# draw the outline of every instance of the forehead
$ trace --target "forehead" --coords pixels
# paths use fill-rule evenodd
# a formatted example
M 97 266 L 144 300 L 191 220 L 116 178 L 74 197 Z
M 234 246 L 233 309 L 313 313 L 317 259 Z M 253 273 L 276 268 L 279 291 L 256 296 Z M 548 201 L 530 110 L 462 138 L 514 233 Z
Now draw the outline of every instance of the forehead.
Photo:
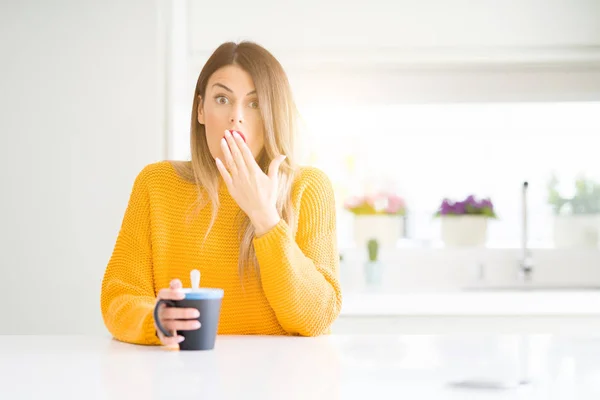
M 214 72 L 210 78 L 209 77 L 208 86 L 209 90 L 213 90 L 213 85 L 216 83 L 220 83 L 226 86 L 235 92 L 239 92 L 244 94 L 255 89 L 253 80 L 249 73 L 236 65 L 229 65 L 221 68 Z M 220 88 L 214 87 L 215 90 Z

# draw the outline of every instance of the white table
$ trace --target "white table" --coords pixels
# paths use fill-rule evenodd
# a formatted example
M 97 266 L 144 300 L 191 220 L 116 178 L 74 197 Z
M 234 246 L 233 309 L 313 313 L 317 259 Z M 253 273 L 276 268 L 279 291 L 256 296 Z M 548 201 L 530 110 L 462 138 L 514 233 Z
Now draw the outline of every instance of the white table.
M 332 336 L 313 338 L 291 337 L 219 336 L 214 351 L 198 352 L 180 352 L 157 347 L 130 345 L 99 336 L 2 336 L 0 343 L 0 399 L 153 399 L 303 399 L 462 399 L 560 399 L 579 400 L 600 398 L 600 336 L 560 337 L 547 335 L 531 336 L 396 336 L 390 335 L 372 336 Z M 448 383 L 477 377 L 510 382 L 530 378 L 531 384 L 504 390 L 454 388 Z

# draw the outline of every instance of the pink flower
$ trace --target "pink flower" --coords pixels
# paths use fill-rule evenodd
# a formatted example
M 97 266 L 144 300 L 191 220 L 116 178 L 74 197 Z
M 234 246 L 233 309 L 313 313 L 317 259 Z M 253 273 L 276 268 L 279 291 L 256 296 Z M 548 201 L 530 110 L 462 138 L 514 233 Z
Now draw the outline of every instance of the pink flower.
M 354 196 L 350 198 L 344 203 L 344 207 L 348 209 L 357 207 L 361 205 L 364 201 L 364 198 L 359 196 Z
M 388 205 L 386 209 L 385 208 L 386 213 L 396 213 L 400 210 L 405 208 L 405 204 L 404 200 L 400 197 L 396 195 L 392 195 L 388 197 Z
M 384 192 L 378 192 L 380 193 L 371 194 L 364 196 L 354 196 L 348 199 L 344 204 L 345 208 L 356 214 L 403 214 L 406 208 L 406 204 L 403 198 L 395 194 L 391 194 Z

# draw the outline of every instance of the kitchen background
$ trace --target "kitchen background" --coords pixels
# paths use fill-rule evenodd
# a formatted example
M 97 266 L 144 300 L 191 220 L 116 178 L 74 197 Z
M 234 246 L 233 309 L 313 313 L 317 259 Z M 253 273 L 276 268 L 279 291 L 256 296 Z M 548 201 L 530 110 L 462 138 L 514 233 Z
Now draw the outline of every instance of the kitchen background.
M 171 97 L 168 155 L 176 159 L 189 159 L 188 118 L 192 100 L 189 90 L 210 53 L 221 41 L 249 39 L 265 44 L 282 62 L 291 78 L 305 127 L 299 139 L 303 163 L 318 166 L 328 173 L 334 183 L 338 204 L 339 241 L 344 282 L 349 291 L 371 288 L 415 291 L 468 285 L 471 278 L 479 278 L 488 269 L 503 270 L 503 277 L 491 281 L 507 283 L 517 273 L 518 253 L 510 264 L 497 259 L 521 249 L 526 235 L 526 246 L 535 250 L 559 249 L 535 256 L 548 271 L 536 274 L 536 283 L 600 283 L 600 259 L 598 233 L 600 226 L 600 165 L 597 145 L 600 141 L 600 52 L 600 3 L 591 1 L 527 2 L 403 1 L 392 3 L 381 0 L 372 2 L 307 2 L 271 8 L 271 2 L 235 3 L 235 12 L 229 11 L 230 3 L 210 7 L 218 15 L 227 15 L 227 29 L 219 18 L 208 21 L 201 2 L 174 2 L 172 19 Z M 444 199 L 463 201 L 470 195 L 491 201 L 495 218 L 442 216 L 433 218 Z M 375 237 L 379 266 L 364 265 L 369 256 L 367 241 Z M 578 256 L 584 260 L 574 267 L 563 261 Z M 525 196 L 527 230 L 523 230 L 525 180 L 528 184 Z M 422 273 L 423 265 L 444 270 Z
M 98 305 L 101 278 L 117 234 L 134 177 L 144 165 L 162 159 L 188 159 L 189 117 L 194 86 L 200 69 L 212 51 L 223 41 L 250 39 L 267 47 L 281 62 L 289 76 L 303 120 L 303 133 L 298 140 L 302 163 L 322 168 L 330 177 L 336 190 L 344 308 L 336 331 L 459 329 L 564 329 L 565 323 L 600 326 L 600 156 L 600 2 L 592 0 L 528 1 L 406 0 L 273 2 L 202 2 L 197 0 L 117 1 L 66 0 L 47 2 L 30 0 L 0 4 L 2 63 L 0 103 L 2 146 L 3 215 L 0 266 L 6 289 L 0 296 L 8 304 L 28 293 L 19 307 L 6 309 L 0 324 L 0 333 L 77 333 L 104 332 Z M 444 199 L 463 200 L 471 195 L 491 201 L 496 218 L 434 216 Z M 530 249 L 531 274 L 523 273 L 523 245 Z M 448 318 L 462 318 L 463 325 L 448 324 Z M 402 215 L 384 215 L 387 206 Z

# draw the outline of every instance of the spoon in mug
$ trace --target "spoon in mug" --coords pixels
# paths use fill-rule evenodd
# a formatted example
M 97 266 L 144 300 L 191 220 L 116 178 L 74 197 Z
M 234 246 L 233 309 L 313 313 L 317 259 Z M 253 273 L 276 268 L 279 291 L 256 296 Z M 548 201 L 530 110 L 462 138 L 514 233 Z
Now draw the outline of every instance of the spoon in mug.
M 190 272 L 191 286 L 192 290 L 197 290 L 199 289 L 200 279 L 201 275 L 199 270 L 195 269 Z

